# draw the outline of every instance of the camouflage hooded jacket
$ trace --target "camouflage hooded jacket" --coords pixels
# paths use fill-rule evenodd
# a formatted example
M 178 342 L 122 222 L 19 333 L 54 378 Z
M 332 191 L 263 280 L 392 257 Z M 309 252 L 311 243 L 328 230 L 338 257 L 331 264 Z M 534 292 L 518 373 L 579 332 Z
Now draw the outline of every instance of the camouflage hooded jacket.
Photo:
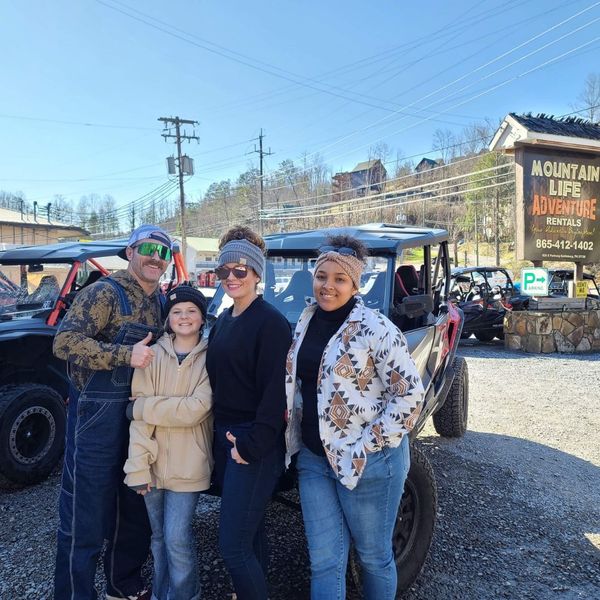
M 359 296 L 354 307 L 338 331 L 327 343 L 321 361 L 317 382 L 317 407 L 319 419 L 319 432 L 327 460 L 341 483 L 349 489 L 356 487 L 367 463 L 369 454 L 385 447 L 397 447 L 404 436 L 411 431 L 421 410 L 424 394 L 422 382 L 414 361 L 410 355 L 405 337 L 395 325 L 384 316 L 364 306 Z M 286 387 L 289 420 L 286 432 L 287 463 L 301 447 L 302 396 L 296 376 L 297 355 L 317 305 L 313 304 L 304 310 L 297 324 L 292 345 L 288 353 Z
M 118 295 L 112 285 L 102 279 L 79 292 L 61 323 L 53 344 L 54 355 L 69 362 L 72 382 L 80 391 L 93 372 L 100 370 L 111 370 L 116 367 L 130 364 L 132 347 L 112 343 L 124 323 L 131 322 L 158 328 L 163 327 L 157 291 L 148 296 L 133 276 L 125 269 L 110 275 L 125 289 L 131 308 L 132 314 L 126 317 L 121 314 Z

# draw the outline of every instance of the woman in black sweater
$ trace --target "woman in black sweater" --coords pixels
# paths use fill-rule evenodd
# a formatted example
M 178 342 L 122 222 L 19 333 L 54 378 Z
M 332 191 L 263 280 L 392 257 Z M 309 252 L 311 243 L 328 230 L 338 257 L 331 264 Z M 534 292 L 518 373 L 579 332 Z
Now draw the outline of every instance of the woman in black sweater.
M 257 286 L 264 274 L 264 240 L 248 228 L 238 227 L 227 232 L 220 241 L 219 265 L 216 272 L 226 293 L 233 299 L 233 306 L 219 316 L 210 333 L 207 357 L 207 367 L 214 398 L 215 436 L 215 466 L 218 480 L 222 487 L 219 538 L 220 551 L 233 581 L 238 600 L 267 600 L 268 547 L 264 525 L 264 513 L 278 479 L 283 470 L 285 447 L 283 435 L 286 405 L 285 388 L 285 360 L 291 341 L 290 327 L 284 316 L 257 294 Z

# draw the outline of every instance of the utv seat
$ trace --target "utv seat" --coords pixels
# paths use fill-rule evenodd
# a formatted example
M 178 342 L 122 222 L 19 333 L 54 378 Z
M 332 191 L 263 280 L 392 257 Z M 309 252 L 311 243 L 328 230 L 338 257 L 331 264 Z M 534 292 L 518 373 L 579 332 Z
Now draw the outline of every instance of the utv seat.
M 412 318 L 400 313 L 399 309 L 402 304 L 404 298 L 418 294 L 420 290 L 419 281 L 419 276 L 413 265 L 402 265 L 396 270 L 393 300 L 393 304 L 391 312 L 391 321 L 402 331 L 407 331 L 421 327 L 427 322 L 427 315 Z
M 385 284 L 386 272 L 379 272 L 377 275 L 370 289 L 363 297 L 363 302 L 365 306 L 372 308 L 382 307 L 385 294 Z
M 311 272 L 304 270 L 294 272 L 286 288 L 274 297 L 273 304 L 284 315 L 291 312 L 302 312 L 307 305 L 306 301 L 306 297 L 312 297 L 313 293 L 312 288 L 312 277 Z
M 397 268 L 396 273 L 401 281 L 404 288 L 408 295 L 414 295 L 419 293 L 419 277 L 415 268 L 413 265 L 402 265 Z
M 55 275 L 44 275 L 41 279 L 38 287 L 25 299 L 23 303 L 28 304 L 39 304 L 48 301 L 54 301 L 58 296 L 60 292 L 60 287 L 57 279 Z

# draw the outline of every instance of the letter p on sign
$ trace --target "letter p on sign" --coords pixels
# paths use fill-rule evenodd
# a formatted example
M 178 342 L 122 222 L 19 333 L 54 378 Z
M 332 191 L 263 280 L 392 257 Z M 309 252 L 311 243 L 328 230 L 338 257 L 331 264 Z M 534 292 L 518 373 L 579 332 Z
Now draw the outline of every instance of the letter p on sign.
M 529 268 L 527 269 L 523 269 L 521 275 L 522 287 L 521 292 L 531 296 L 548 296 L 548 290 L 549 278 L 547 269 L 541 268 Z

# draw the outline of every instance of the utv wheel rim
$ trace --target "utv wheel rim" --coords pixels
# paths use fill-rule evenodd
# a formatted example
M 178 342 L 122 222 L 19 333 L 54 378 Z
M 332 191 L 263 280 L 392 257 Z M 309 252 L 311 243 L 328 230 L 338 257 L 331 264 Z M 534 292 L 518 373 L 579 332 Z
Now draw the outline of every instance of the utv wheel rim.
M 393 546 L 396 563 L 402 561 L 409 552 L 413 545 L 417 532 L 417 525 L 419 521 L 421 510 L 420 501 L 414 484 L 407 478 L 405 483 L 405 487 L 401 503 L 399 516 L 397 520 L 397 525 L 394 531 L 393 538 Z
M 54 442 L 56 431 L 56 426 L 54 418 L 50 411 L 40 406 L 33 406 L 19 414 L 15 420 L 10 431 L 9 438 L 10 451 L 15 460 L 20 463 L 29 465 L 37 462 L 45 456 Z

